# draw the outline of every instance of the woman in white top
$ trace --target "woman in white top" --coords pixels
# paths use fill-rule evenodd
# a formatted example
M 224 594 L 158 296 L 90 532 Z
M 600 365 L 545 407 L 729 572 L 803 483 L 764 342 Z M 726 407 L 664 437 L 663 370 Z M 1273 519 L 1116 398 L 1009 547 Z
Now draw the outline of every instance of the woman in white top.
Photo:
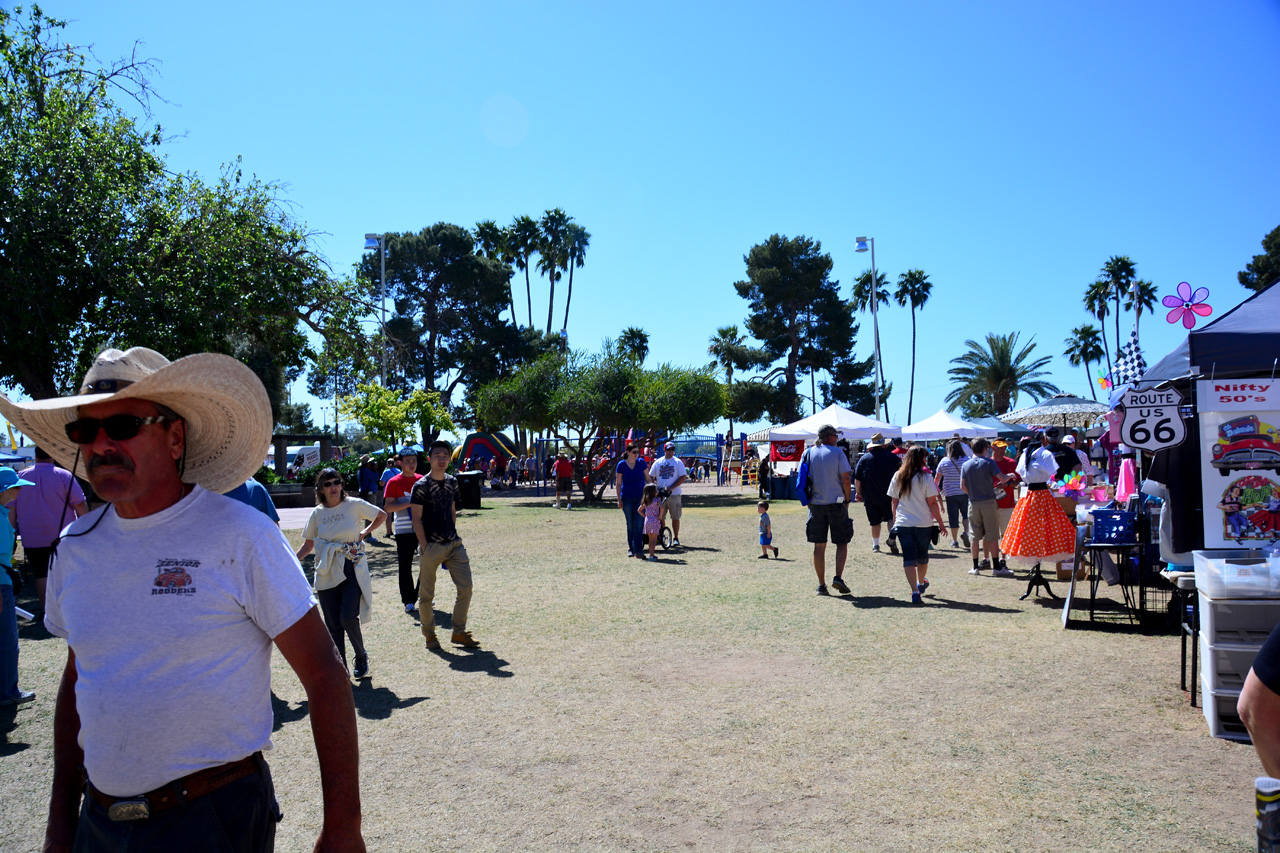
M 905 454 L 900 468 L 893 478 L 887 492 L 894 515 L 894 525 L 891 535 L 896 537 L 902 552 L 905 575 L 911 589 L 912 604 L 923 604 L 922 596 L 929 585 L 927 578 L 928 553 L 934 534 L 934 518 L 939 529 L 945 526 L 937 486 L 926 470 L 927 452 L 923 446 L 912 445 Z
M 1049 484 L 1057 474 L 1058 466 L 1054 455 L 1043 446 L 1048 442 L 1043 432 L 1019 456 L 1016 471 L 1027 486 L 1027 491 L 1015 507 L 1003 537 L 1001 547 L 1007 561 L 1032 568 L 1043 562 L 1053 563 L 1073 559 L 1075 545 L 1075 526 L 1049 489 Z
M 317 477 L 318 504 L 309 517 L 303 533 L 304 540 L 296 555 L 299 560 L 316 550 L 314 586 L 325 623 L 346 666 L 345 638 L 349 637 L 354 655 L 354 678 L 366 678 L 369 669 L 368 656 L 364 646 L 360 622 L 368 620 L 372 601 L 371 579 L 362 541 L 385 520 L 385 513 L 362 499 L 346 497 L 341 474 L 332 468 L 325 468 Z

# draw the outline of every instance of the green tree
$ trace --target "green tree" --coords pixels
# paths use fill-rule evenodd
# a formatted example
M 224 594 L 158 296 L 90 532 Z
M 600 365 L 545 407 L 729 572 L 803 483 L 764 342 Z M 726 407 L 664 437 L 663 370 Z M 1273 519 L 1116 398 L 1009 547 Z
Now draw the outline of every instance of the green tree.
M 639 327 L 627 327 L 618 335 L 617 346 L 622 353 L 631 357 L 639 363 L 643 363 L 649 352 L 649 334 Z
M 478 222 L 474 232 L 477 251 L 485 258 L 510 265 L 514 262 L 514 255 L 509 246 L 509 232 L 496 224 L 493 219 Z M 511 319 L 513 325 L 518 325 L 514 299 L 514 284 L 510 283 L 509 288 Z
M 748 346 L 746 336 L 740 333 L 738 325 L 731 325 L 718 328 L 709 340 L 708 353 L 712 358 L 711 369 L 723 371 L 725 377 L 726 393 L 726 408 L 725 415 L 728 419 L 728 435 L 732 438 L 734 434 L 733 426 L 735 419 L 751 421 L 758 419 L 768 407 L 773 388 L 761 383 L 753 383 L 756 387 L 743 390 L 735 389 L 734 380 L 735 370 L 744 370 L 752 366 L 768 364 L 772 359 L 762 350 Z
M 912 358 L 907 423 L 915 423 L 912 417 L 914 389 L 914 378 L 916 358 L 916 343 L 917 335 L 915 314 L 918 309 L 922 309 L 931 295 L 932 285 L 924 271 L 917 269 L 912 269 L 900 275 L 894 297 L 899 306 L 910 306 L 912 325 Z
M 566 231 L 565 244 L 566 258 L 569 274 L 566 298 L 564 320 L 562 324 L 562 329 L 567 329 L 570 305 L 572 297 L 574 268 L 583 268 L 585 261 L 585 254 L 589 244 L 591 235 L 581 226 L 571 221 L 567 226 Z
M 1097 400 L 1095 385 L 1090 375 L 1089 364 L 1100 361 L 1104 356 L 1104 350 L 1100 343 L 1100 331 L 1091 324 L 1084 324 L 1073 329 L 1070 336 L 1064 342 L 1065 349 L 1063 354 L 1074 368 L 1083 365 L 1086 375 L 1086 381 L 1094 400 Z
M 1090 284 L 1086 289 L 1084 300 L 1084 307 L 1088 313 L 1099 321 L 1101 338 L 1108 369 L 1114 365 L 1107 340 L 1105 319 L 1110 312 L 1110 284 L 1100 279 Z
M 747 278 L 734 284 L 737 293 L 749 302 L 749 315 L 744 324 L 771 362 L 781 360 L 782 364 L 761 378 L 765 383 L 778 376 L 777 392 L 769 403 L 769 412 L 774 420 L 784 423 L 799 419 L 798 375 L 801 368 L 830 371 L 849 359 L 857 329 L 849 303 L 840 298 L 838 284 L 828 278 L 833 264 L 829 255 L 822 252 L 820 243 L 803 236 L 790 238 L 776 234 L 752 248 L 744 258 L 747 268 Z
M 445 408 L 452 407 L 459 385 L 482 385 L 502 372 L 502 366 L 520 353 L 520 331 L 501 317 L 508 304 L 508 284 L 513 271 L 506 264 L 477 255 L 471 233 L 460 226 L 440 222 L 417 233 L 387 234 L 387 282 L 395 302 L 395 313 L 388 323 L 388 338 L 404 357 L 400 387 L 406 389 L 420 381 L 427 389 L 438 393 Z M 366 271 L 379 261 L 370 253 L 361 261 Z
M 1252 261 L 1246 265 L 1245 270 L 1238 272 L 1238 280 L 1241 285 L 1256 292 L 1259 292 L 1280 279 L 1280 225 L 1265 236 L 1262 241 L 1263 254 L 1253 256 Z
M 339 410 L 341 414 L 357 422 L 369 437 L 392 447 L 399 442 L 421 437 L 424 442 L 429 442 L 442 431 L 455 429 L 447 409 L 441 405 L 439 394 L 416 389 L 408 394 L 377 384 L 370 383 L 359 385 L 354 393 L 339 398 Z
M 970 398 L 977 398 L 984 404 L 989 402 L 995 415 L 1007 412 L 1017 401 L 1019 394 L 1026 393 L 1037 399 L 1060 392 L 1056 385 L 1040 378 L 1049 374 L 1042 369 L 1051 361 L 1048 355 L 1029 362 L 1035 347 L 1034 338 L 1019 350 L 1018 345 L 1019 332 L 1007 334 L 988 333 L 984 345 L 971 340 L 964 342 L 969 351 L 950 361 L 954 366 L 948 372 L 957 386 L 947 395 L 948 411 L 954 411 Z
M 538 251 L 541 234 L 537 221 L 526 215 L 522 215 L 515 218 L 507 230 L 508 237 L 507 246 L 513 257 L 517 268 L 525 273 L 528 320 L 528 327 L 533 328 L 532 317 L 530 271 L 532 255 Z
M 556 283 L 568 268 L 568 251 L 567 247 L 568 227 L 573 220 L 561 208 L 555 208 L 545 212 L 539 223 L 540 238 L 538 244 L 539 259 L 538 264 L 538 271 L 548 276 L 549 284 L 549 301 L 546 334 L 551 334 Z
M 301 434 L 312 434 L 316 432 L 316 428 L 312 420 L 311 405 L 303 403 L 286 403 L 281 408 L 280 414 L 276 421 L 275 431 L 280 433 Z

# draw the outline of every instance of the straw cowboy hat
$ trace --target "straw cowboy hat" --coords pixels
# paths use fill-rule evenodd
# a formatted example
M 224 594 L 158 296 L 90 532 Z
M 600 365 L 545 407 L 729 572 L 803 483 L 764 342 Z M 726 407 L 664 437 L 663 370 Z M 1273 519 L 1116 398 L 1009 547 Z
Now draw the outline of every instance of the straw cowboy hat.
M 868 446 L 870 448 L 885 446 L 888 446 L 892 444 L 882 433 L 878 432 L 872 436 Z
M 78 407 L 116 399 L 144 399 L 170 408 L 184 419 L 186 426 L 184 481 L 196 483 L 211 491 L 224 493 L 244 483 L 262 464 L 274 430 L 270 404 L 263 383 L 247 366 L 230 356 L 208 353 L 191 355 L 172 362 L 150 348 L 136 347 L 127 350 L 107 349 L 100 353 L 86 374 L 78 395 L 17 403 L 0 394 L 0 412 L 63 466 L 72 471 L 80 448 L 66 436 L 65 426 L 79 417 Z

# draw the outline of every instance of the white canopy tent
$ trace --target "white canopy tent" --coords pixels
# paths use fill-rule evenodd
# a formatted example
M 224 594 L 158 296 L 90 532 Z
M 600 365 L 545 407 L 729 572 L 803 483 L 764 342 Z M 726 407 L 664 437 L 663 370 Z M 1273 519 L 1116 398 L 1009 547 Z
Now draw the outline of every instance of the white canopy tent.
M 937 413 L 914 424 L 903 427 L 901 433 L 905 441 L 931 441 L 951 438 L 957 435 L 963 438 L 975 438 L 979 437 L 992 438 L 997 437 L 997 430 L 988 426 L 967 422 L 944 410 L 939 410 Z
M 887 437 L 895 437 L 902 434 L 902 429 L 895 425 L 881 422 L 834 404 L 816 413 L 787 425 L 769 429 L 769 441 L 809 440 L 817 438 L 819 428 L 829 423 L 838 429 L 841 437 L 852 440 L 868 440 L 876 433 L 880 433 Z

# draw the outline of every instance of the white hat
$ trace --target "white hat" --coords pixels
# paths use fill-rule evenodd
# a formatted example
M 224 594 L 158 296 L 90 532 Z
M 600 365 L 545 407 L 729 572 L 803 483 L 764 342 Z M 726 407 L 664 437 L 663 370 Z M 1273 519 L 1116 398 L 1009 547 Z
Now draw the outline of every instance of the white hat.
M 1075 444 L 1076 440 L 1075 436 L 1068 434 L 1064 439 L 1063 437 L 1062 443 L 1067 444 Z
M 222 494 L 244 483 L 262 464 L 274 428 L 270 403 L 261 380 L 246 365 L 229 356 L 211 353 L 194 354 L 172 362 L 149 348 L 135 347 L 128 350 L 107 349 L 100 353 L 86 374 L 78 395 L 17 403 L 0 394 L 0 412 L 63 467 L 71 470 L 80 448 L 67 437 L 64 426 L 79 417 L 78 407 L 115 399 L 142 399 L 166 406 L 182 417 L 186 425 L 184 480 Z

